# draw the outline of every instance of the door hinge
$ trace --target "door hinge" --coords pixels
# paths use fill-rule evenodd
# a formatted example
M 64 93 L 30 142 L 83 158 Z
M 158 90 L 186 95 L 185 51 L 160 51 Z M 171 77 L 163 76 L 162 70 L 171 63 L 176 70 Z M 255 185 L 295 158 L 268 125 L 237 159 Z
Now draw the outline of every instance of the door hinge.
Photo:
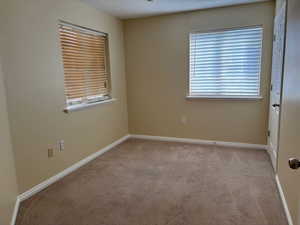
M 274 33 L 273 38 L 274 43 L 276 40 L 276 35 Z
M 270 137 L 270 131 L 269 129 L 267 133 L 268 137 Z
M 273 84 L 271 84 L 270 89 L 272 92 L 273 88 Z

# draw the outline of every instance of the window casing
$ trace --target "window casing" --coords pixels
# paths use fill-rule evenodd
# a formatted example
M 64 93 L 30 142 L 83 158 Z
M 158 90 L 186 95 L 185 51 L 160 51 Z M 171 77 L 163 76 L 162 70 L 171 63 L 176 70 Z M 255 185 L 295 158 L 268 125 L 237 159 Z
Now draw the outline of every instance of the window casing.
M 64 69 L 64 80 L 65 94 L 67 106 L 79 105 L 84 104 L 89 104 L 106 100 L 111 98 L 110 74 L 109 67 L 108 42 L 108 35 L 100 32 L 62 22 L 59 25 L 59 29 Z
M 260 83 L 261 63 L 263 28 L 259 26 L 233 29 L 203 33 L 196 32 L 190 34 L 189 81 L 189 90 L 188 97 L 213 98 L 260 98 Z

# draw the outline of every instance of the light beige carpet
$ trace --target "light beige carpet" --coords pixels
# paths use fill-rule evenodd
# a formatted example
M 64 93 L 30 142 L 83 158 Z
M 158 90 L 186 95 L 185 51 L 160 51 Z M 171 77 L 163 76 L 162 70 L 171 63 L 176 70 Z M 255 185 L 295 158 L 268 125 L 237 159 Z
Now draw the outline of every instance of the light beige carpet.
M 230 148 L 210 146 L 139 140 L 132 139 L 127 141 L 41 192 L 26 201 L 22 201 L 16 225 L 287 225 L 282 206 L 277 192 L 272 169 L 267 153 L 261 150 Z

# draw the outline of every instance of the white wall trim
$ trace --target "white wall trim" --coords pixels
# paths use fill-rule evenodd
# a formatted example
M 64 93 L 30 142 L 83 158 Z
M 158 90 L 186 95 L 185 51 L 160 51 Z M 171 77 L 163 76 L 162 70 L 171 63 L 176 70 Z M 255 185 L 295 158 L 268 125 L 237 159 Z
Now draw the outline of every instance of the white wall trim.
M 267 145 L 253 144 L 243 143 L 233 142 L 213 141 L 209 140 L 193 139 L 187 138 L 167 137 L 157 136 L 143 135 L 139 135 L 134 134 L 130 135 L 131 138 L 142 139 L 150 140 L 165 141 L 175 142 L 188 143 L 196 144 L 215 145 L 229 147 L 236 147 L 247 148 L 256 149 L 267 150 Z
M 288 222 L 289 225 L 293 225 L 293 221 L 290 213 L 286 199 L 283 191 L 282 186 L 279 179 L 278 174 L 277 176 L 277 173 L 275 177 L 277 186 L 280 196 L 284 209 Z
M 98 151 L 85 158 L 74 164 L 70 167 L 57 174 L 53 176 L 41 183 L 35 186 L 29 190 L 23 193 L 18 196 L 19 201 L 21 202 L 27 199 L 46 188 L 50 185 L 61 179 L 67 175 L 78 169 L 92 160 L 103 154 L 111 149 L 116 146 L 127 140 L 130 136 L 131 135 L 127 135 L 123 137 L 105 147 Z
M 18 198 L 17 196 L 14 208 L 12 217 L 11 221 L 11 225 L 15 225 L 16 220 L 19 208 L 20 202 L 19 196 Z

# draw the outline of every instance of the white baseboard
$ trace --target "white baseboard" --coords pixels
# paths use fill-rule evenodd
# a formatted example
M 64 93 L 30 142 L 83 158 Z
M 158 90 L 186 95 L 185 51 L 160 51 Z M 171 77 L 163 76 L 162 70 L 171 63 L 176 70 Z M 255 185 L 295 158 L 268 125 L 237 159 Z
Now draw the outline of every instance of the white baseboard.
M 35 194 L 41 191 L 50 185 L 61 179 L 67 175 L 78 169 L 92 160 L 103 154 L 126 140 L 131 136 L 127 135 L 107 146 L 87 157 L 78 162 L 54 176 L 35 186 L 29 190 L 19 195 L 18 198 L 20 202 L 25 200 L 29 198 Z
M 278 176 L 276 173 L 276 178 L 275 176 L 277 186 L 280 196 L 284 209 L 288 222 L 289 225 L 293 225 L 292 217 L 291 216 L 288 206 L 283 190 Z
M 11 221 L 11 225 L 15 225 L 16 220 L 19 208 L 20 202 L 20 200 L 17 196 L 14 208 L 12 217 Z
M 267 150 L 267 145 L 253 144 L 243 143 L 233 142 L 213 141 L 209 140 L 193 139 L 187 138 L 167 137 L 157 136 L 143 135 L 139 135 L 134 134 L 130 135 L 131 138 L 142 139 L 151 140 L 164 141 L 177 142 L 188 143 L 197 144 L 214 145 L 230 147 L 236 147 L 247 148 L 256 149 Z

